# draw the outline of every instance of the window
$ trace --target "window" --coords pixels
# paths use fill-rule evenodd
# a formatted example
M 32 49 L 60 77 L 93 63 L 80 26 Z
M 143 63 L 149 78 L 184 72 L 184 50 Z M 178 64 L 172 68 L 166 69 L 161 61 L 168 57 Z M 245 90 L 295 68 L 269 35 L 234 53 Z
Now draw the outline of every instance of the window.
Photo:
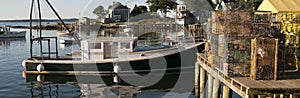
M 130 43 L 121 43 L 121 47 L 119 48 L 124 49 L 130 49 Z
M 89 43 L 89 48 L 92 49 L 101 49 L 102 47 L 101 48 L 101 43 Z

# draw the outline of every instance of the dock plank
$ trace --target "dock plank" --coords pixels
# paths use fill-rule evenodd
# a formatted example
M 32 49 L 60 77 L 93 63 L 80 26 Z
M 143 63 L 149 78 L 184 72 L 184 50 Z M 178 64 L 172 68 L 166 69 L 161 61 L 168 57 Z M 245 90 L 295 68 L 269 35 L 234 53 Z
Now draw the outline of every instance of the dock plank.
M 242 84 L 250 89 L 259 90 L 300 90 L 300 84 L 299 86 L 300 80 L 300 79 L 281 80 L 252 80 L 248 78 L 250 77 L 241 77 L 237 78 L 231 78 L 233 79 L 241 84 Z

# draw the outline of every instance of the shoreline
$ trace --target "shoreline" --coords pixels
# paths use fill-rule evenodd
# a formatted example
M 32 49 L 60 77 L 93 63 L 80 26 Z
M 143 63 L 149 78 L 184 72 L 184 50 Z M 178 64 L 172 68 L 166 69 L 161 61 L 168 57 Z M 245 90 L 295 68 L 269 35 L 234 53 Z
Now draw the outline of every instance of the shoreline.
M 50 30 L 66 30 L 66 29 L 63 25 L 57 24 L 48 24 L 46 25 L 42 25 L 41 29 L 39 26 L 31 26 L 33 27 L 27 26 L 10 26 L 11 28 L 24 29 L 31 29 L 29 28 L 35 29 Z M 68 28 L 75 29 L 76 28 L 74 24 L 67 24 Z

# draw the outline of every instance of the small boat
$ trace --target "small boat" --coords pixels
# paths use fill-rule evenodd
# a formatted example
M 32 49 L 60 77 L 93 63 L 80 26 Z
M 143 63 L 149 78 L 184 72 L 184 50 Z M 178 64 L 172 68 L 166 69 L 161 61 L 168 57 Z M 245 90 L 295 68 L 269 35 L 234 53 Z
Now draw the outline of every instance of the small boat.
M 73 34 L 67 32 L 63 31 L 64 32 L 58 32 L 57 34 L 60 36 L 69 36 Z
M 59 39 L 60 44 L 76 44 L 76 40 L 71 36 L 63 36 L 59 37 L 60 41 Z M 79 40 L 81 40 L 80 38 Z
M 0 38 L 24 38 L 26 35 L 26 31 L 11 31 L 11 28 L 8 26 L 3 26 L 1 27 L 0 28 Z

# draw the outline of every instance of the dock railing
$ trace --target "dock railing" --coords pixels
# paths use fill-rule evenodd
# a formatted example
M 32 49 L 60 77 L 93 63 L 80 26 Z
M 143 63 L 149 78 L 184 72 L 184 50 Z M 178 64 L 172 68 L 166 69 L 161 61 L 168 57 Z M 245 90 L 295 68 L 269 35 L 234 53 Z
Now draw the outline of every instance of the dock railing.
M 247 87 L 237 81 L 222 73 L 223 72 L 213 67 L 209 67 L 211 66 L 205 58 L 203 54 L 197 53 L 198 58 L 197 59 L 198 62 L 196 63 L 200 64 L 200 66 L 196 64 L 196 68 L 202 66 L 200 67 L 202 68 L 209 74 L 213 76 L 214 78 L 219 80 L 234 91 L 235 92 L 239 94 L 241 96 L 247 96 L 249 93 L 249 89 L 251 89 Z M 197 68 L 199 69 L 200 69 L 200 68 Z

